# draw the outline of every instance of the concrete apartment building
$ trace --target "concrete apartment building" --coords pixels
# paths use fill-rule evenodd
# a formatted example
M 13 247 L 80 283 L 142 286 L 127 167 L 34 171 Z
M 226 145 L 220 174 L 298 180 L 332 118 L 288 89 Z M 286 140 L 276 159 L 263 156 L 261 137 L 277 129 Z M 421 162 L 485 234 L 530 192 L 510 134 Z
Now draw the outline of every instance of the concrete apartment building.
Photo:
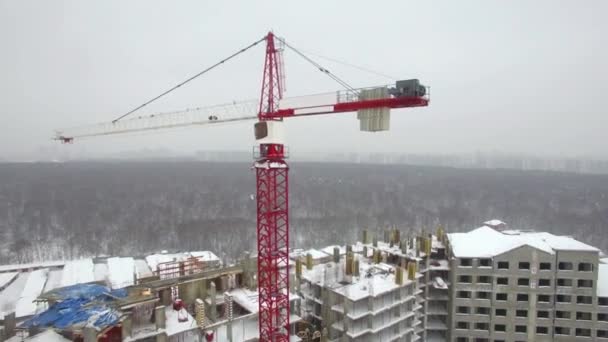
M 422 306 L 418 304 L 418 296 L 421 292 L 418 288 L 418 279 L 422 276 L 415 272 L 415 264 L 409 264 L 409 273 L 404 268 L 388 264 L 382 261 L 378 253 L 373 253 L 372 257 L 368 258 L 354 252 L 352 247 L 344 254 L 339 253 L 345 249 L 336 247 L 331 261 L 316 264 L 312 257 L 314 253 L 308 252 L 307 262 L 301 263 L 298 258 L 296 267 L 297 291 L 302 297 L 302 313 L 318 325 L 324 327 L 322 333 L 324 341 L 348 342 L 363 341 L 420 341 L 416 328 L 421 323 L 416 312 L 422 310 Z M 353 248 L 361 253 L 367 253 L 368 248 Z
M 398 230 L 385 232 L 383 241 L 375 239 L 371 242 L 366 231 L 361 242 L 347 246 L 331 246 L 319 250 L 313 249 L 294 253 L 290 256 L 296 263 L 296 288 L 292 290 L 300 295 L 302 308 L 298 312 L 318 330 L 322 341 L 344 342 L 349 341 L 447 341 L 448 330 L 449 298 L 448 275 L 449 269 L 444 242 L 445 235 L 439 239 L 429 234 L 422 233 L 418 236 L 402 239 Z
M 450 279 L 450 300 L 449 341 L 463 342 L 574 341 L 608 341 L 608 265 L 602 263 L 598 249 L 568 237 L 544 233 L 507 230 L 504 223 L 495 220 L 487 222 L 482 227 L 466 233 L 448 234 L 447 251 L 451 266 Z

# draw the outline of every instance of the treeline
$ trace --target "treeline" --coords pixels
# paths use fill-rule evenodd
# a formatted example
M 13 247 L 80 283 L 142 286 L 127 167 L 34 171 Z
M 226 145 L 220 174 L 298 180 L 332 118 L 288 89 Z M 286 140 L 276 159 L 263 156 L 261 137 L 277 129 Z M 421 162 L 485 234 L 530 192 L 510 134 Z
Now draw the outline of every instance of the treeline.
M 255 177 L 248 163 L 183 162 L 88 162 L 68 163 L 0 164 L 0 263 L 24 262 L 101 255 L 136 255 L 161 250 L 211 250 L 227 260 L 237 257 L 245 250 L 255 250 Z M 546 230 L 560 234 L 569 234 L 608 251 L 608 176 L 529 171 L 460 169 L 416 166 L 312 163 L 296 163 L 292 165 L 290 206 L 292 245 L 302 248 L 354 241 L 365 227 L 379 232 L 386 227 L 396 225 L 404 231 L 435 227 L 440 222 L 450 231 L 468 230 L 491 218 L 500 218 L 514 228 Z

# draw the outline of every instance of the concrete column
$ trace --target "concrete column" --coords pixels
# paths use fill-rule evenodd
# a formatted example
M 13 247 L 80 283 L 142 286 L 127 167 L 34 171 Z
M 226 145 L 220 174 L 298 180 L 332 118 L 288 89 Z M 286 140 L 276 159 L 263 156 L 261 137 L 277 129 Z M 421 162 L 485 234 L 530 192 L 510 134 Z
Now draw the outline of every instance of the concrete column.
M 165 308 L 164 306 L 157 306 L 155 309 L 155 322 L 157 330 L 160 329 L 165 329 L 166 325 Z
M 294 278 L 295 292 L 296 293 L 299 295 L 301 294 L 301 280 L 299 277 L 295 276 Z M 296 314 L 301 315 L 301 299 L 299 299 L 295 301 L 295 313 L 298 313 Z
M 197 283 L 199 288 L 198 289 L 198 297 L 204 300 L 207 296 L 207 281 L 208 280 L 204 279 Z
M 156 336 L 156 342 L 167 342 L 168 340 L 166 332 L 163 332 Z
M 85 327 L 84 330 L 84 342 L 97 342 L 97 331 L 92 327 Z
M 132 318 L 130 315 L 123 318 L 122 323 L 122 329 L 121 327 L 122 333 L 121 331 L 123 339 L 132 335 Z
M 204 327 L 205 325 L 205 307 L 204 302 L 202 299 L 198 298 L 195 303 L 195 309 L 197 325 L 200 327 Z
M 328 331 L 327 327 L 323 327 L 322 331 L 321 332 L 321 342 L 328 342 Z
M 6 339 L 15 336 L 15 332 L 16 322 L 15 312 L 11 312 L 13 313 L 7 314 L 5 315 L 4 320 L 4 334 Z
M 346 333 L 350 330 L 351 326 L 351 321 L 347 316 L 351 311 L 351 302 L 347 299 L 345 297 L 343 304 L 344 318 L 343 323 L 344 331 L 344 335 L 348 335 Z
M 209 316 L 211 320 L 215 322 L 217 319 L 217 314 L 216 293 L 216 286 L 214 281 L 210 282 L 209 291 L 209 296 L 211 304 L 210 305 L 208 312 L 208 316 Z
M 246 288 L 251 288 L 251 277 L 252 277 L 249 259 L 250 259 L 250 254 L 249 252 L 245 252 L 243 259 L 241 261 L 241 266 L 243 269 L 242 278 L 243 276 L 243 286 L 248 287 Z
M 197 287 L 196 283 L 194 282 L 190 282 L 188 283 L 184 283 L 178 286 L 179 288 L 179 296 L 183 301 L 186 306 L 186 307 L 190 307 L 194 302 L 197 297 L 196 293 Z
M 340 248 L 338 247 L 334 247 L 333 250 L 333 262 L 337 263 L 340 262 Z
M 164 290 L 160 290 L 159 294 L 160 298 L 160 301 L 162 305 L 167 306 L 172 304 L 171 295 L 171 289 L 162 289 Z
M 195 282 L 191 282 L 186 285 L 187 292 L 187 299 L 186 303 L 188 307 L 192 307 L 195 301 L 198 296 L 198 284 Z
M 227 334 L 228 342 L 234 342 L 233 340 L 233 336 L 232 321 L 230 320 L 227 325 Z

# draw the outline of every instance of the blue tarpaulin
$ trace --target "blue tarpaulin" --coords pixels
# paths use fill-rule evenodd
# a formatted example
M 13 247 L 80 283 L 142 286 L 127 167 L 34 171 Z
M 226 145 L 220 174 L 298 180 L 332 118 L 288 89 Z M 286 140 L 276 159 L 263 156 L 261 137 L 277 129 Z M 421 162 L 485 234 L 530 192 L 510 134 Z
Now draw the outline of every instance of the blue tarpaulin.
M 60 329 L 64 329 L 76 324 L 85 323 L 100 329 L 116 324 L 120 317 L 120 312 L 108 304 L 117 297 L 126 297 L 127 293 L 126 289 L 111 290 L 104 286 L 93 284 L 78 284 L 53 291 L 53 295 L 58 301 L 47 310 L 35 316 L 21 324 L 22 328 L 37 327 L 54 327 Z
M 107 287 L 101 285 L 95 284 L 78 284 L 70 286 L 57 289 L 53 291 L 53 296 L 59 300 L 72 299 L 76 298 L 91 299 L 95 299 L 99 300 L 104 298 L 102 297 L 108 297 L 107 294 L 109 294 L 114 297 L 126 297 L 127 293 L 126 289 L 111 290 Z

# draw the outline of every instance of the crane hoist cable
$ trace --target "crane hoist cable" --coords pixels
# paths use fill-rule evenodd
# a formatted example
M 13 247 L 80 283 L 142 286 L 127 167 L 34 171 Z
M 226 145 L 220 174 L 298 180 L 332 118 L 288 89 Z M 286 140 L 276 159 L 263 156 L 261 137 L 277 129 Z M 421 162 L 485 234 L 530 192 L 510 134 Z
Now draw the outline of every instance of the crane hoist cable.
M 113 124 L 120 120 L 135 112 L 153 102 L 168 94 L 184 85 L 206 73 L 226 62 L 239 55 L 252 48 L 261 42 L 266 40 L 266 36 L 257 41 L 241 49 L 211 66 L 203 70 L 162 93 L 117 118 L 112 121 Z

